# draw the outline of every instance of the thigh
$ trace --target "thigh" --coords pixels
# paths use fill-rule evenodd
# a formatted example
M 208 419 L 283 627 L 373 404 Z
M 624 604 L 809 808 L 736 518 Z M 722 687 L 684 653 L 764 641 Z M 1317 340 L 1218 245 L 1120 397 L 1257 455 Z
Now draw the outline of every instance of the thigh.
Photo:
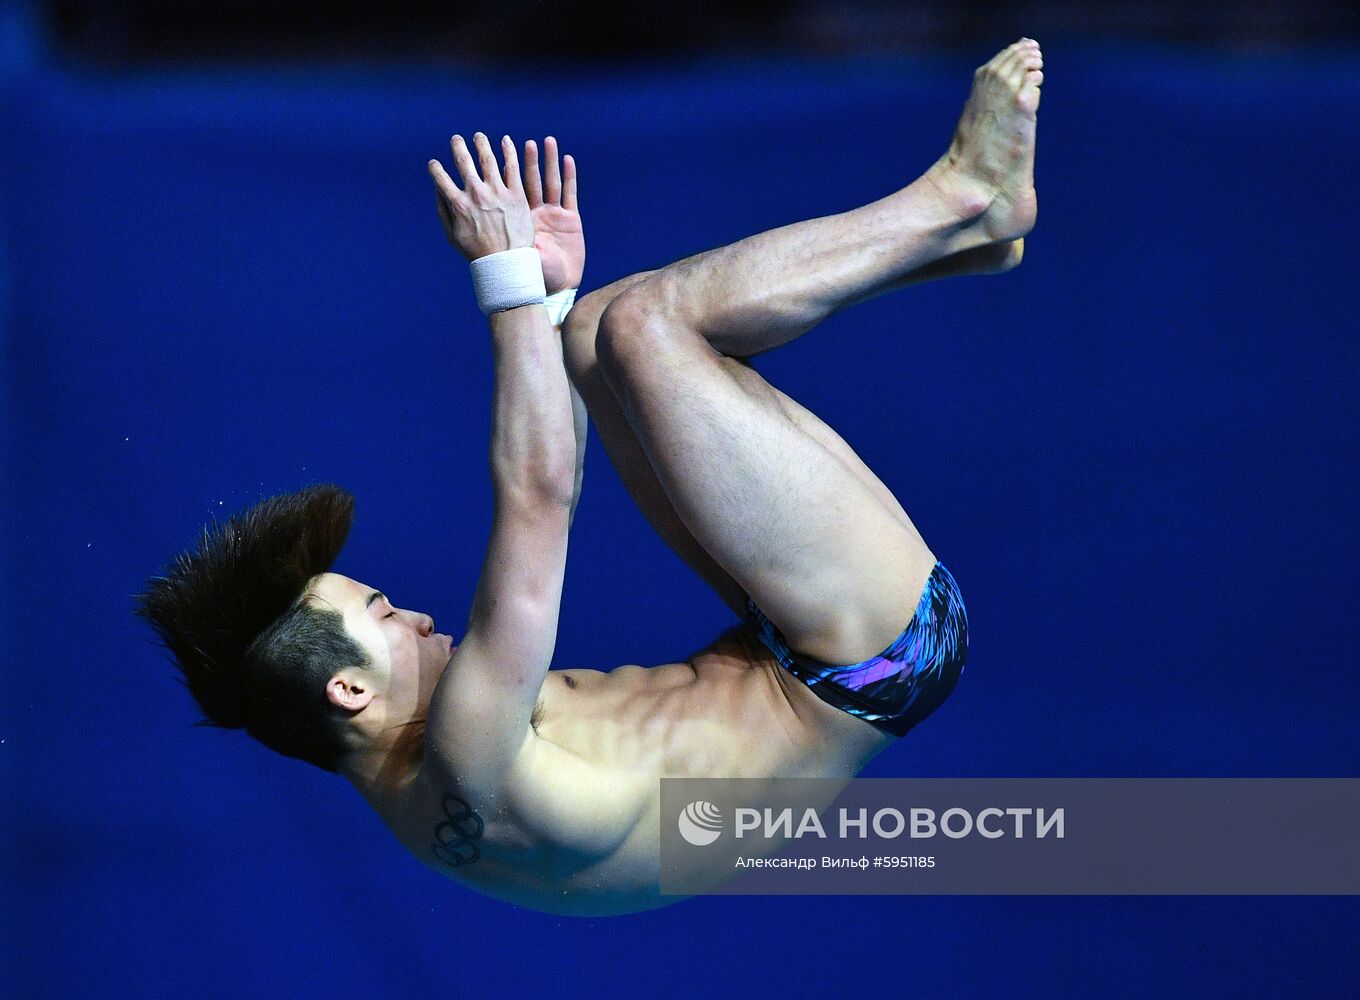
M 749 366 L 718 353 L 703 338 L 671 322 L 664 313 L 630 306 L 626 295 L 607 311 L 598 344 L 606 377 L 637 440 L 679 518 L 699 545 L 748 593 L 800 653 L 829 662 L 852 663 L 879 653 L 908 623 L 934 562 L 933 556 L 890 493 L 833 430 L 769 384 Z
M 644 273 L 625 278 L 588 295 L 576 304 L 563 331 L 564 353 L 571 379 L 585 403 L 600 440 L 628 493 L 661 539 L 695 571 L 740 618 L 745 615 L 746 593 L 700 544 L 681 521 L 616 400 L 600 374 L 595 342 L 600 313 L 622 291 L 648 276 Z

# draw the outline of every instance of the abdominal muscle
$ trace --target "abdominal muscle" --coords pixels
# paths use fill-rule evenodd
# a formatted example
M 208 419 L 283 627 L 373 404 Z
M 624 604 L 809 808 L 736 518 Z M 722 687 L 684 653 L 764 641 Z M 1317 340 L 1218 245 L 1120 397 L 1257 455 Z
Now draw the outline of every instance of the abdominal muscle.
M 684 662 L 646 668 L 624 665 L 611 671 L 567 670 L 550 672 L 541 694 L 537 735 L 600 768 L 629 773 L 653 783 L 661 777 L 760 777 L 800 770 L 816 744 L 779 684 L 769 662 L 761 661 L 740 637 L 726 637 Z

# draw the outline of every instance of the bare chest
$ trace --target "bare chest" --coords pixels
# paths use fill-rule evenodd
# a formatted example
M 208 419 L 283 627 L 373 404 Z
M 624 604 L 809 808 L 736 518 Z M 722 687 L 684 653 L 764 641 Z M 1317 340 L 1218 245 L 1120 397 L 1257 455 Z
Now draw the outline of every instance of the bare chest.
M 721 644 L 682 663 L 646 668 L 550 671 L 534 714 L 535 751 L 509 796 L 517 806 L 507 811 L 490 802 L 471 803 L 460 799 L 457 787 L 426 788 L 393 829 L 412 851 L 445 874 L 500 898 L 557 912 L 565 905 L 588 907 L 591 912 L 623 912 L 662 904 L 654 897 L 660 777 L 852 777 L 875 751 L 873 728 L 832 709 L 749 646 Z

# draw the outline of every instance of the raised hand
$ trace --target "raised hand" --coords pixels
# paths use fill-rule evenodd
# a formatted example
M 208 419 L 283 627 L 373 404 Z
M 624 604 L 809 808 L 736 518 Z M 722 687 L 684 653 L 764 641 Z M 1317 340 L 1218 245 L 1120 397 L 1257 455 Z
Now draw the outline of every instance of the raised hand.
M 454 164 L 463 183 L 461 190 L 437 160 L 431 159 L 426 165 L 436 186 L 438 210 L 449 242 L 469 261 L 505 250 L 535 245 L 535 225 L 521 180 L 516 148 L 509 136 L 502 137 L 501 146 L 505 167 L 503 176 L 487 136 L 478 131 L 474 136 L 477 159 L 476 163 L 462 135 L 452 136 L 451 143 Z
M 534 229 L 533 245 L 539 250 L 547 293 L 580 287 L 586 258 L 582 223 L 577 201 L 576 165 L 572 156 L 565 156 L 559 169 L 558 144 L 553 136 L 544 139 L 544 177 L 540 177 L 538 147 L 532 139 L 525 142 L 523 185 L 532 214 Z

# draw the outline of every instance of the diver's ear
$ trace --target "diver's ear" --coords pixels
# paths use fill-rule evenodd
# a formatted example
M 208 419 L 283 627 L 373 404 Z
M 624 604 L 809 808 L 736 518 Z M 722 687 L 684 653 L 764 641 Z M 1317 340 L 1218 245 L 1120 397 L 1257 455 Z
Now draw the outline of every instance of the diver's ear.
M 331 678 L 326 687 L 327 698 L 334 705 L 349 712 L 357 712 L 363 709 L 372 701 L 373 695 L 372 689 L 358 673 L 345 670 Z

